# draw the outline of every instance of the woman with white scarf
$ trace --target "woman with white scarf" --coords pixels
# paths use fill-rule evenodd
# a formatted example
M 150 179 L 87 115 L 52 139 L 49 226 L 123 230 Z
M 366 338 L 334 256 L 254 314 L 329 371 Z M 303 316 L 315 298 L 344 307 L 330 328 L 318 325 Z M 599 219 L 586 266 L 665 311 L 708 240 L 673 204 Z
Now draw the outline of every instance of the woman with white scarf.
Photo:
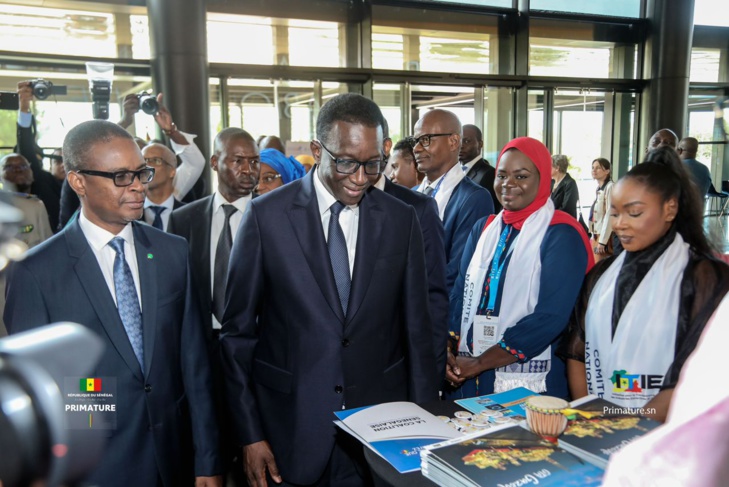
M 617 256 L 600 262 L 588 276 L 570 322 L 569 332 L 560 354 L 568 360 L 568 378 L 573 399 L 591 393 L 624 407 L 645 408 L 644 413 L 659 420 L 665 420 L 675 386 L 684 363 L 694 349 L 707 321 L 729 289 L 729 267 L 715 258 L 703 231 L 701 202 L 687 172 L 673 149 L 661 148 L 649 153 L 645 162 L 634 167 L 613 188 L 610 214 L 615 232 L 625 251 Z
M 535 139 L 520 136 L 505 146 L 496 165 L 495 191 L 503 206 L 503 211 L 476 224 L 465 247 L 458 277 L 451 294 L 449 322 L 452 336 L 446 378 L 454 388 L 448 394 L 450 398 L 469 397 L 509 390 L 520 386 L 562 397 L 567 397 L 565 365 L 554 353 L 554 346 L 565 327 L 586 272 L 593 265 L 593 256 L 587 236 L 574 217 L 555 209 L 550 197 L 551 157 L 547 148 Z

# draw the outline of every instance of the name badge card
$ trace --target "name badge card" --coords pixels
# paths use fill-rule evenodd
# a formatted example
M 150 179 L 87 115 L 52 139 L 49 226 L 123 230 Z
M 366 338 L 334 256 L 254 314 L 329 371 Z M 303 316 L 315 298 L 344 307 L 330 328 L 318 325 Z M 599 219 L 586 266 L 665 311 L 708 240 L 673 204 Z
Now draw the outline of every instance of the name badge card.
M 499 327 L 500 321 L 498 316 L 492 315 L 488 316 L 484 315 L 477 315 L 474 317 L 473 334 L 473 344 L 474 356 L 479 356 L 492 346 L 495 345 L 500 337 L 500 331 Z

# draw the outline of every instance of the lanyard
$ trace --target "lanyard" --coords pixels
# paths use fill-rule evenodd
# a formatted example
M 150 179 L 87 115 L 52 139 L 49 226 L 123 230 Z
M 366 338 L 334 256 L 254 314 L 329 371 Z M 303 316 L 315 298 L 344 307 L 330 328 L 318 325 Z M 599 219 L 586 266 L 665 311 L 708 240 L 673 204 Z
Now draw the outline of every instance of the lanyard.
M 486 309 L 487 315 L 493 314 L 495 308 L 499 285 L 502 274 L 506 261 L 513 250 L 513 245 L 508 248 L 506 256 L 501 262 L 501 258 L 506 247 L 506 243 L 513 227 L 507 225 L 502 232 L 492 260 L 488 283 L 489 295 L 488 305 Z
M 433 191 L 430 195 L 430 197 L 435 198 L 436 195 L 439 190 L 441 185 L 443 182 L 445 178 L 445 175 L 443 175 L 436 186 Z

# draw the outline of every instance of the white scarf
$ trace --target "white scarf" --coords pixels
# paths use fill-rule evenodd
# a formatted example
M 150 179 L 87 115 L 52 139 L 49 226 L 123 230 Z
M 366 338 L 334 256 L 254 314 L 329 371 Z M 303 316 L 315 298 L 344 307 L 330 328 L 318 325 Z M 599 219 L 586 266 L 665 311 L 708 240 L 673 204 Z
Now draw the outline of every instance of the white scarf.
M 521 319 L 533 312 L 538 301 L 541 271 L 540 247 L 555 211 L 552 201 L 548 199 L 546 204 L 526 219 L 518 236 L 512 244 L 514 248 L 511 263 L 507 268 L 503 277 L 504 283 L 499 316 L 500 326 L 497 342 L 501 340 L 505 331 L 515 325 Z M 488 267 L 492 260 L 501 234 L 502 211 L 481 234 L 470 263 L 465 278 L 459 354 L 472 355 L 473 350 L 469 350 L 466 337 L 473 325 Z M 537 392 L 546 392 L 546 377 L 551 368 L 551 349 L 549 345 L 543 353 L 527 362 L 511 364 L 496 370 L 495 392 L 501 392 L 518 387 L 525 387 Z
M 664 376 L 674 359 L 682 276 L 689 259 L 689 246 L 677 233 L 675 239 L 652 266 L 629 300 L 619 320 L 614 338 L 612 335 L 612 316 L 616 282 L 625 259 L 625 251 L 618 257 L 598 280 L 589 298 L 585 319 L 586 340 L 585 345 L 585 361 L 589 393 L 597 395 L 624 407 L 641 408 L 659 392 Z

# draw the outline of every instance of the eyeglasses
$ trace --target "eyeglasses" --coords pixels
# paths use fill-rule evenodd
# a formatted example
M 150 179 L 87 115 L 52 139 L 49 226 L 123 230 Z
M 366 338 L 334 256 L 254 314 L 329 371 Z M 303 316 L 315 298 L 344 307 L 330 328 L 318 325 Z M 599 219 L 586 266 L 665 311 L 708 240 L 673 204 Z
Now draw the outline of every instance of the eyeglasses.
M 424 134 L 418 137 L 408 137 L 405 139 L 407 142 L 413 149 L 419 144 L 424 148 L 428 148 L 431 143 L 431 138 L 441 136 L 448 136 L 455 135 L 452 133 L 440 133 L 436 134 Z
M 109 172 L 89 170 L 78 170 L 77 173 L 81 174 L 97 176 L 108 178 L 113 180 L 116 187 L 124 187 L 132 185 L 135 178 L 138 178 L 142 184 L 147 184 L 153 180 L 155 173 L 155 169 L 151 167 L 146 167 L 136 171 L 123 171 Z
M 364 162 L 357 161 L 352 159 L 340 159 L 333 155 L 324 145 L 321 141 L 317 140 L 316 141 L 335 163 L 336 172 L 343 174 L 353 174 L 357 172 L 360 166 L 364 166 L 364 172 L 368 175 L 380 175 L 383 164 L 384 154 L 382 154 L 382 158 L 376 160 L 372 160 Z
M 280 174 L 270 174 L 263 176 L 260 178 L 260 182 L 264 183 L 269 184 L 273 182 L 277 179 L 282 177 L 282 175 Z
M 167 165 L 172 168 L 176 167 L 166 161 L 161 157 L 150 157 L 148 158 L 144 158 L 145 163 L 146 163 L 151 166 L 161 167 L 163 165 Z

